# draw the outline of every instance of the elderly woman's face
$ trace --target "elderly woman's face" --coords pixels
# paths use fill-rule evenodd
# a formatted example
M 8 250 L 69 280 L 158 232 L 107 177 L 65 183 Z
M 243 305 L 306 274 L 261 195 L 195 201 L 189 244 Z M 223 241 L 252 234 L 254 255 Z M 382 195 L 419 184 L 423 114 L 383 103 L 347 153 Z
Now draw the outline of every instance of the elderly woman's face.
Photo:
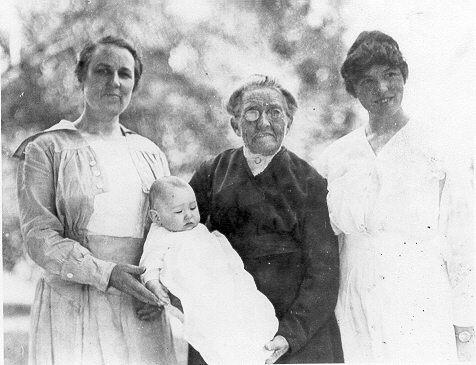
M 244 92 L 241 99 L 241 107 L 239 117 L 232 120 L 232 125 L 234 130 L 237 135 L 243 138 L 244 144 L 252 153 L 258 153 L 264 155 L 272 155 L 278 151 L 281 146 L 282 142 L 290 127 L 291 122 L 286 113 L 286 101 L 283 95 L 278 90 L 270 88 L 259 88 L 249 90 Z
M 133 56 L 127 49 L 113 45 L 99 45 L 92 55 L 88 68 L 86 76 L 83 82 L 83 90 L 86 108 L 91 109 L 97 112 L 106 113 L 113 115 L 119 115 L 128 105 L 130 101 L 134 84 L 134 68 L 135 64 Z

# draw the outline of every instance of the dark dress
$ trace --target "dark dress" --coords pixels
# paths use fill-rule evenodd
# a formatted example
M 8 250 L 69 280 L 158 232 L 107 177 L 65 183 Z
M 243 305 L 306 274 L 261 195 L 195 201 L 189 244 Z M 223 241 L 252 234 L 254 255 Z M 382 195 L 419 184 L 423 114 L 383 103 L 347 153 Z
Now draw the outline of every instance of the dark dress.
M 243 260 L 245 267 L 254 278 L 258 289 L 267 296 L 274 306 L 280 323 L 277 334 L 286 338 L 290 346 L 289 351 L 279 359 L 277 363 L 328 363 L 343 362 L 340 335 L 334 313 L 338 291 L 339 270 L 338 243 L 330 225 L 326 200 L 327 190 L 326 181 L 306 162 L 283 147 L 272 160 L 265 170 L 256 176 L 252 174 L 243 154 L 243 148 L 231 149 L 202 164 L 192 178 L 190 183 L 196 194 L 202 223 L 208 222 L 209 228 L 223 233 Z M 196 354 L 192 353 L 189 364 L 195 363 Z

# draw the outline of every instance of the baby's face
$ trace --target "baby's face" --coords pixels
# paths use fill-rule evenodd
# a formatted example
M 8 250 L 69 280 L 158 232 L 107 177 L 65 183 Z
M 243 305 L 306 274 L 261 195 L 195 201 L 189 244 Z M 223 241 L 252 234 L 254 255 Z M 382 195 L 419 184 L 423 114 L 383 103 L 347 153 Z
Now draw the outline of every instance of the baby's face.
M 161 225 L 170 231 L 178 232 L 179 231 L 187 231 L 192 229 L 197 226 L 200 221 L 200 216 L 194 192 L 191 188 L 187 187 L 188 188 L 174 188 L 173 193 L 164 201 L 160 203 L 156 213 L 158 213 Z

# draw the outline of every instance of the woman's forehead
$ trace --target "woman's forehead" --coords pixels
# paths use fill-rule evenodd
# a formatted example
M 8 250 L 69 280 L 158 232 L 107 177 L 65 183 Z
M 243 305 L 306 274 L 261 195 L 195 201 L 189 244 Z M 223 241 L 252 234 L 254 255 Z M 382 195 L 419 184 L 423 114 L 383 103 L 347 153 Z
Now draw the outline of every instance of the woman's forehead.
M 394 70 L 398 69 L 398 67 L 390 65 L 382 64 L 375 64 L 373 65 L 362 74 L 365 76 L 372 76 L 377 75 L 390 70 Z
M 114 45 L 106 45 L 100 44 L 95 50 L 91 57 L 90 64 L 104 64 L 117 65 L 123 67 L 127 67 L 133 69 L 135 63 L 134 58 L 130 52 L 125 48 Z
M 275 88 L 265 87 L 252 88 L 254 89 L 246 90 L 243 94 L 241 100 L 243 105 L 252 103 L 261 104 L 280 104 L 284 105 L 285 101 L 283 96 L 281 92 Z

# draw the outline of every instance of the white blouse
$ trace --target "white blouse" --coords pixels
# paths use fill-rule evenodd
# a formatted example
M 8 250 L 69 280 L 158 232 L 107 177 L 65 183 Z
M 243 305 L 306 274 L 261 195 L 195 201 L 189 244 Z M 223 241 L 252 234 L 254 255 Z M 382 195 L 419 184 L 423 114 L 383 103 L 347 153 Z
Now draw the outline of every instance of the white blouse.
M 143 221 L 144 205 L 146 201 L 146 195 L 143 191 L 140 177 L 130 155 L 125 137 L 117 141 L 98 141 L 88 142 L 96 153 L 106 175 L 105 177 L 110 185 L 110 191 L 96 195 L 94 203 L 94 211 L 90 219 L 88 226 L 89 233 L 93 235 L 103 235 L 121 237 L 142 237 L 143 229 L 139 223 Z
M 453 303 L 455 311 L 454 324 L 462 326 L 474 325 L 474 288 L 473 257 L 474 253 L 473 220 L 473 193 L 470 176 L 470 169 L 462 161 L 450 160 L 434 147 L 430 136 L 422 125 L 415 120 L 410 120 L 376 155 L 367 140 L 364 127 L 360 127 L 337 141 L 324 151 L 319 161 L 317 169 L 328 181 L 328 203 L 331 222 L 336 234 L 393 234 L 417 241 L 439 242 L 434 248 L 445 260 L 450 281 L 453 288 Z

